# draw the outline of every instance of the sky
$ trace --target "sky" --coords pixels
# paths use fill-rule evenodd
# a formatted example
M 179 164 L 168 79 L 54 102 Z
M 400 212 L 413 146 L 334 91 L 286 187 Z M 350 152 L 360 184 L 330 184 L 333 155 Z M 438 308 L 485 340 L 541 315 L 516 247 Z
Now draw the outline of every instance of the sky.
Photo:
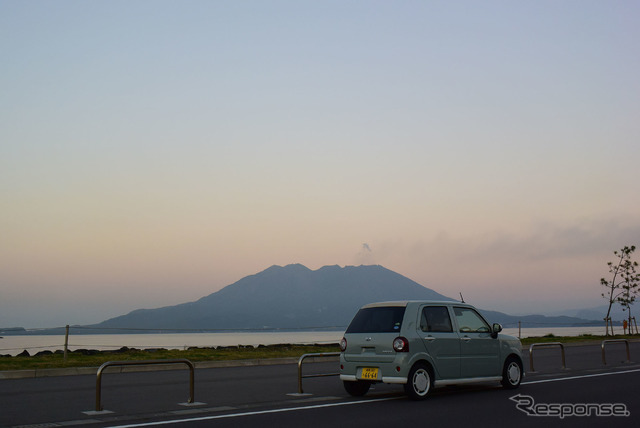
M 462 296 L 477 307 L 514 314 L 553 313 L 605 304 L 600 283 L 615 250 L 640 243 L 640 202 L 637 179 L 640 129 L 640 4 L 629 1 L 297 1 L 14 1 L 0 0 L 0 326 L 36 328 L 95 323 L 141 308 L 153 308 L 193 301 L 273 265 L 300 263 L 314 270 L 326 265 L 379 264 L 450 297 Z

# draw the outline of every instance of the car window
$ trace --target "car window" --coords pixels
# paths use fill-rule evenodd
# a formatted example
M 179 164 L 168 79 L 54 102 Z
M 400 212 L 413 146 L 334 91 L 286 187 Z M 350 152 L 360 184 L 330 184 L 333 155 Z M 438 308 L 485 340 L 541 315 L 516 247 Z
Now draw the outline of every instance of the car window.
M 396 306 L 392 307 L 376 307 L 360 309 L 345 332 L 347 333 L 366 333 L 389 332 L 399 332 L 406 307 L 401 307 Z
M 425 332 L 453 332 L 452 324 L 447 307 L 443 306 L 428 306 L 423 309 L 420 326 L 421 330 Z
M 455 307 L 454 311 L 460 332 L 491 332 L 489 326 L 483 319 L 475 310 L 468 308 L 459 307 Z

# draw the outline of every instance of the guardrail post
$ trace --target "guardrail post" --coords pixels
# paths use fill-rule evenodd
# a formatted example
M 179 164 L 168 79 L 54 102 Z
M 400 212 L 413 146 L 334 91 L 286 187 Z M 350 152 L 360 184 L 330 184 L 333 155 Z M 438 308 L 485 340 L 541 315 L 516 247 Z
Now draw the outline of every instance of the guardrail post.
M 334 376 L 338 376 L 340 373 L 315 374 L 302 376 L 302 365 L 304 360 L 309 357 L 326 357 L 339 356 L 341 352 L 334 352 L 332 353 L 316 353 L 306 354 L 302 355 L 298 361 L 298 393 L 299 395 L 303 394 L 302 381 L 303 378 L 320 377 Z
M 563 369 L 566 369 L 566 365 L 564 345 L 559 342 L 549 342 L 547 343 L 535 343 L 531 345 L 529 349 L 530 363 L 530 371 L 534 373 L 534 366 L 533 351 L 534 347 L 541 347 L 560 346 L 561 350 L 562 366 Z
M 64 350 L 64 356 L 63 358 L 65 362 L 67 361 L 68 353 L 68 347 L 69 329 L 69 325 L 66 325 L 65 333 Z
M 624 342 L 626 346 L 627 361 L 625 362 L 630 363 L 630 354 L 629 341 L 626 339 L 612 339 L 608 340 L 603 340 L 601 344 L 602 352 L 602 359 L 603 365 L 607 365 L 606 361 L 605 352 L 605 347 L 606 343 L 620 343 Z
M 101 404 L 101 393 L 102 373 L 107 367 L 120 366 L 145 365 L 172 364 L 185 364 L 189 367 L 190 373 L 190 396 L 188 402 L 190 404 L 194 403 L 194 365 L 189 359 L 171 359 L 167 360 L 152 360 L 130 361 L 107 361 L 98 368 L 96 376 L 96 401 L 95 412 L 100 412 L 104 410 Z

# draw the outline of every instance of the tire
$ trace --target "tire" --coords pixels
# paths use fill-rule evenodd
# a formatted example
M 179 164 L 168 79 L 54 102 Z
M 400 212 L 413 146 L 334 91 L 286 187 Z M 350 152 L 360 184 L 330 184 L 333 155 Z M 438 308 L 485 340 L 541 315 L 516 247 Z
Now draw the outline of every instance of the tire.
M 405 392 L 411 400 L 421 400 L 426 398 L 433 386 L 433 376 L 430 367 L 422 363 L 416 363 L 410 371 L 407 382 L 404 386 Z
M 521 382 L 523 375 L 523 369 L 522 362 L 517 358 L 513 357 L 509 357 L 506 361 L 503 369 L 502 380 L 501 382 L 503 387 L 507 389 L 513 389 L 518 388 Z
M 343 381 L 344 387 L 347 392 L 352 396 L 358 397 L 363 396 L 367 393 L 371 385 L 371 382 L 365 381 Z

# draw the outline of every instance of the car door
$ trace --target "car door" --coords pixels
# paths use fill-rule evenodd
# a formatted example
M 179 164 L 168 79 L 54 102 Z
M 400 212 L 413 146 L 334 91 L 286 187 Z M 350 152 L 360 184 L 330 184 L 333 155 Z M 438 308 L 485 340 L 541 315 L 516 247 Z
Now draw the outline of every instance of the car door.
M 499 376 L 501 372 L 499 357 L 499 341 L 491 336 L 491 329 L 489 325 L 477 311 L 469 307 L 460 307 L 454 306 L 453 309 L 460 338 L 460 349 L 461 377 L 466 378 Z
M 449 309 L 446 305 L 429 305 L 421 308 L 421 316 L 418 328 L 418 333 L 427 352 L 431 357 L 434 363 L 437 377 L 441 379 L 456 379 L 460 377 L 460 339 L 458 333 L 454 330 Z

